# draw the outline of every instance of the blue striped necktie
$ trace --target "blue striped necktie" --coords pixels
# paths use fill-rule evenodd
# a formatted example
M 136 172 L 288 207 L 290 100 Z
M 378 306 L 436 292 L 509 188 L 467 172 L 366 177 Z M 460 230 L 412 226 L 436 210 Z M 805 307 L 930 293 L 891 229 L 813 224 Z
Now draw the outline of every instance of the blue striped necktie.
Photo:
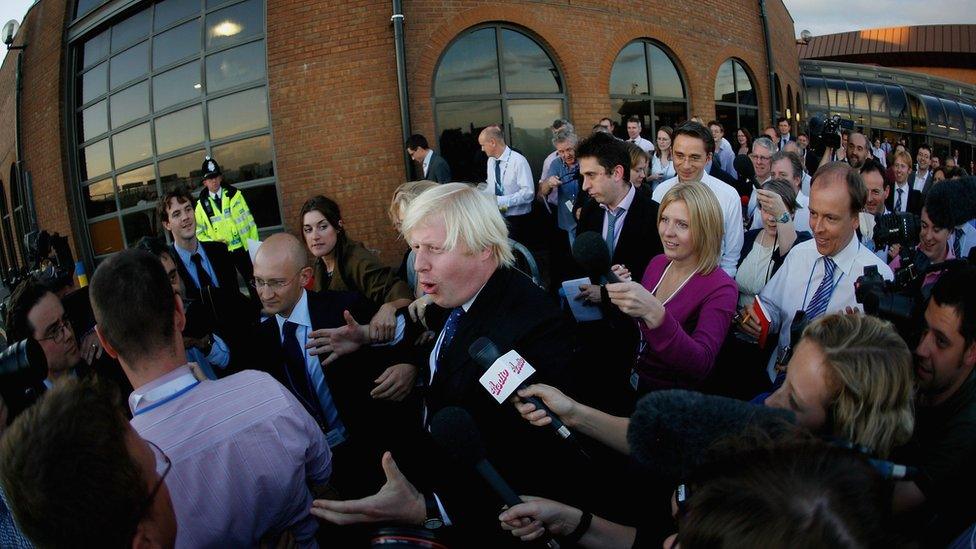
M 495 192 L 496 196 L 503 196 L 504 192 L 502 183 L 501 178 L 500 159 L 495 159 L 494 167 L 495 183 Z
M 823 255 L 824 267 L 824 275 L 822 280 L 806 309 L 806 319 L 812 320 L 822 315 L 826 312 L 827 306 L 834 288 L 833 280 L 833 276 L 836 266 L 835 262 L 829 257 Z

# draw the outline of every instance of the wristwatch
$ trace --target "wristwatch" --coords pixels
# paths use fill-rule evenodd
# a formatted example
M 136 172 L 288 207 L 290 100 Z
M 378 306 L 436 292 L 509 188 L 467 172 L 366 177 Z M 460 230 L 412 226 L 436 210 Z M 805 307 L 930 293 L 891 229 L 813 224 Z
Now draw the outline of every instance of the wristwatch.
M 783 213 L 776 221 L 781 224 L 790 222 L 792 218 L 791 217 L 788 211 L 784 211 Z
M 437 503 L 432 493 L 426 493 L 423 495 L 426 509 L 426 517 L 423 523 L 424 529 L 435 530 L 441 528 L 444 523 L 439 511 Z

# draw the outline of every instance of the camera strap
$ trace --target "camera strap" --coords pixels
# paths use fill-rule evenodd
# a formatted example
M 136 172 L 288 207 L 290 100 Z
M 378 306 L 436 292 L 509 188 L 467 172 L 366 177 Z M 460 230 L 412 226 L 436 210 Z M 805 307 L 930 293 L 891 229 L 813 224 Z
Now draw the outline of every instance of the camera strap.
M 133 410 L 133 416 L 137 416 L 159 407 L 178 398 L 199 385 L 200 381 L 196 379 L 192 372 L 187 372 L 156 387 L 144 392 L 136 390 L 130 396 L 129 400 L 130 406 Z M 185 364 L 181 369 L 188 368 Z

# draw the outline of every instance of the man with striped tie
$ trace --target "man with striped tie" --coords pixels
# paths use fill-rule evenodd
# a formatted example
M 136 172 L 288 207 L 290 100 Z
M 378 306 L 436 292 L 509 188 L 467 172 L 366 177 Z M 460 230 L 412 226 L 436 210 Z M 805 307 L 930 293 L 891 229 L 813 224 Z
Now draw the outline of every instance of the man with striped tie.
M 509 147 L 506 143 L 503 131 L 499 126 L 493 125 L 485 128 L 479 135 L 478 140 L 482 150 L 488 157 L 485 192 L 493 197 L 508 226 L 510 238 L 524 244 L 529 229 L 528 223 L 533 201 L 535 197 L 535 183 L 529 163 L 523 155 Z
M 770 317 L 770 332 L 779 332 L 776 352 L 772 354 L 767 369 L 770 379 L 775 379 L 778 354 L 784 353 L 790 342 L 790 324 L 798 311 L 804 311 L 809 321 L 829 313 L 859 308 L 855 298 L 855 281 L 863 274 L 865 267 L 876 266 L 883 278 L 890 281 L 893 277 L 891 269 L 860 242 L 856 235 L 859 224 L 859 212 L 863 209 L 867 196 L 866 188 L 860 174 L 846 163 L 835 162 L 823 166 L 817 171 L 812 182 L 809 210 L 814 239 L 794 246 L 781 267 L 761 292 L 760 298 Z M 753 319 L 742 325 L 742 330 L 758 337 L 759 326 Z

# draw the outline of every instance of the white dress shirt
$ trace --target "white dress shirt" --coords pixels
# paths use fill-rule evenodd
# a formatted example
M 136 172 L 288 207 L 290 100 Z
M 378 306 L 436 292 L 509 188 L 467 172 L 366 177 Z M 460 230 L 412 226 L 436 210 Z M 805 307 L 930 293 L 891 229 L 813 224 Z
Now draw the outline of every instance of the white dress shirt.
M 504 216 L 515 216 L 529 213 L 531 209 L 531 204 L 534 198 L 535 187 L 530 166 L 525 157 L 507 146 L 498 159 L 492 157 L 488 159 L 486 185 L 484 192 L 496 197 L 499 209 L 504 210 Z M 502 182 L 502 196 L 495 196 L 495 163 L 499 163 Z
M 724 230 L 721 253 L 720 266 L 731 277 L 735 277 L 738 261 L 744 238 L 742 210 L 741 202 L 737 191 L 726 183 L 703 172 L 701 182 L 712 191 L 717 200 L 723 215 Z M 665 194 L 678 183 L 678 178 L 674 177 L 660 184 L 654 191 L 652 195 L 653 200 L 660 204 Z
M 901 187 L 896 182 L 891 192 L 893 211 L 898 212 L 906 212 L 910 193 L 912 189 L 911 188 L 906 181 Z M 898 194 L 901 190 L 901 196 L 900 205 Z
M 423 160 L 422 165 L 423 175 L 426 180 L 430 162 L 433 155 L 433 149 L 429 149 Z
M 961 244 L 959 258 L 964 259 L 968 257 L 971 248 L 976 247 L 976 228 L 973 224 L 976 220 L 971 220 L 958 226 L 959 229 L 962 229 L 963 233 L 960 244 Z M 955 242 L 955 236 L 954 231 L 949 235 L 948 245 L 950 250 L 952 250 Z
M 607 213 L 612 214 L 618 214 L 615 223 L 614 242 L 615 250 L 624 226 L 624 222 L 630 209 L 636 193 L 636 187 L 630 185 L 629 191 L 617 206 L 617 207 L 611 210 L 608 206 L 600 203 L 600 207 Z M 608 225 L 608 215 L 604 214 L 601 235 L 605 241 L 606 240 Z M 624 210 L 620 213 L 621 208 Z
M 639 135 L 638 137 L 632 140 L 627 140 L 636 144 L 642 149 L 649 154 L 654 154 L 654 147 L 653 143 Z
M 824 263 L 813 239 L 798 244 L 793 247 L 780 268 L 761 292 L 760 298 L 770 316 L 770 333 L 779 331 L 778 346 L 771 355 L 767 370 L 771 380 L 775 378 L 775 366 L 778 354 L 790 344 L 790 325 L 797 311 L 806 309 L 821 283 L 825 274 Z M 836 264 L 834 275 L 835 287 L 830 297 L 825 314 L 844 311 L 847 306 L 863 310 L 856 301 L 854 283 L 862 274 L 866 266 L 877 266 L 879 272 L 885 280 L 893 280 L 893 274 L 888 265 L 860 243 L 855 234 L 846 246 L 832 258 Z
M 928 171 L 922 172 L 916 171 L 915 179 L 912 185 L 912 188 L 920 192 L 923 192 L 925 184 L 930 172 Z

